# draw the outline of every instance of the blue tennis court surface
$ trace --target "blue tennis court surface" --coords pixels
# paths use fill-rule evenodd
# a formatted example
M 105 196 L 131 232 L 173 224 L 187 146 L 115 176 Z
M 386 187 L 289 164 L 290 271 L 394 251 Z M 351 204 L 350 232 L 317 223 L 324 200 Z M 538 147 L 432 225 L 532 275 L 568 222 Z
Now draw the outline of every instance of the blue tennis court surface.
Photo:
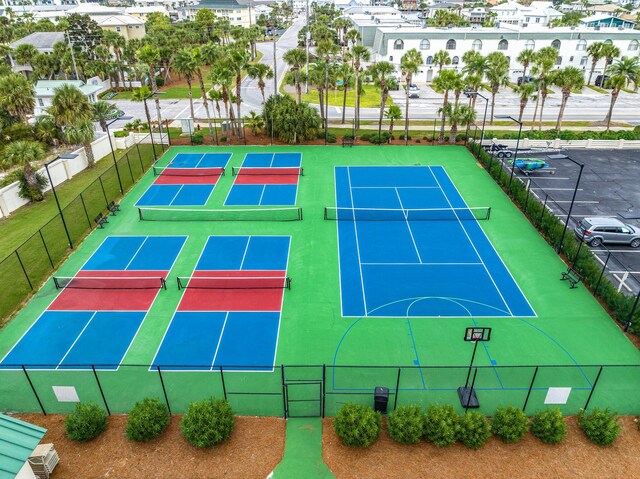
M 261 168 L 268 167 L 272 168 L 295 167 L 300 167 L 301 165 L 302 153 L 283 153 L 279 152 L 277 153 L 247 153 L 242 163 L 242 167 L 257 167 Z
M 347 317 L 377 316 L 384 317 L 529 317 L 536 316 L 527 300 L 476 220 L 466 213 L 470 210 L 443 168 L 438 166 L 392 167 L 335 167 L 342 312 Z M 413 210 L 440 209 L 447 214 L 435 213 L 442 218 L 428 220 L 422 215 L 413 215 Z
M 270 281 L 282 279 L 286 273 L 290 241 L 289 236 L 211 236 L 207 241 L 192 277 L 194 281 L 207 282 L 215 279 L 217 285 L 208 290 L 206 286 L 191 288 L 187 285 L 179 306 L 167 330 L 151 367 L 159 366 L 163 369 L 177 371 L 203 371 L 214 370 L 224 365 L 226 370 L 265 371 L 265 366 L 274 365 L 284 289 L 263 287 Z
M 219 167 L 224 168 L 227 164 L 232 155 L 231 153 L 207 153 L 203 154 L 197 153 L 178 153 L 168 165 L 169 168 L 206 168 Z
M 91 282 L 114 282 L 113 286 L 122 281 L 136 283 L 139 287 L 151 274 L 158 280 L 156 288 L 122 289 L 64 288 L 48 308 L 28 330 L 1 362 L 0 367 L 12 368 L 23 365 L 30 369 L 90 369 L 93 364 L 97 369 L 114 370 L 120 364 L 160 289 L 160 277 L 166 277 L 186 240 L 183 236 L 124 236 L 120 237 L 108 237 L 85 264 L 75 278 L 86 278 Z

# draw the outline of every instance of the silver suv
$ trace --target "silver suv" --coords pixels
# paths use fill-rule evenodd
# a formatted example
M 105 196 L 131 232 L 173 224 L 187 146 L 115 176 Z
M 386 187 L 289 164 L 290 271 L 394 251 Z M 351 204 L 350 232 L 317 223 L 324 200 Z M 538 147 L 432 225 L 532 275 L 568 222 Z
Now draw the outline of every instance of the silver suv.
M 581 220 L 576 226 L 574 231 L 577 238 L 586 242 L 591 246 L 597 247 L 604 243 L 608 243 L 627 244 L 634 248 L 640 247 L 640 228 L 624 223 L 616 218 L 606 217 L 588 217 Z

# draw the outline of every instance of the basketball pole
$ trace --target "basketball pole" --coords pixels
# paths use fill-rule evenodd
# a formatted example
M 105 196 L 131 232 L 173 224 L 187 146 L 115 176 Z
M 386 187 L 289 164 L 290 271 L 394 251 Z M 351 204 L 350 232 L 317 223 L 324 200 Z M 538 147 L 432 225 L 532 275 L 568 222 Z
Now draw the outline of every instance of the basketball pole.
M 478 340 L 474 341 L 474 347 L 467 375 L 465 385 L 465 390 L 467 389 L 471 372 L 473 367 L 474 359 L 475 357 L 478 344 Z

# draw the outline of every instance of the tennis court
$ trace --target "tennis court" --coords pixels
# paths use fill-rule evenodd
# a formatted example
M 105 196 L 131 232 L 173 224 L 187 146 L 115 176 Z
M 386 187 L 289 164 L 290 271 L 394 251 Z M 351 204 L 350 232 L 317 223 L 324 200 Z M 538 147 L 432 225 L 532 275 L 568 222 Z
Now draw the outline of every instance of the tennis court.
M 302 153 L 249 153 L 245 157 L 241 167 L 232 169 L 234 181 L 224 204 L 229 205 L 248 206 L 252 205 L 265 206 L 282 206 L 295 205 L 297 195 L 299 178 L 302 174 Z
M 224 169 L 231 157 L 231 153 L 214 153 L 196 154 L 182 153 L 175 156 L 171 162 L 165 167 L 153 167 L 153 173 L 157 176 L 154 182 L 141 197 L 136 205 L 143 206 L 198 206 L 205 205 L 210 197 L 219 178 L 226 173 Z
M 477 221 L 490 219 L 490 207 L 469 208 L 441 166 L 398 166 L 388 167 L 336 167 L 336 208 L 327 208 L 325 218 L 338 220 L 338 238 L 340 261 L 342 313 L 344 317 L 376 316 L 401 317 L 483 317 L 510 316 L 531 317 L 536 315 Z

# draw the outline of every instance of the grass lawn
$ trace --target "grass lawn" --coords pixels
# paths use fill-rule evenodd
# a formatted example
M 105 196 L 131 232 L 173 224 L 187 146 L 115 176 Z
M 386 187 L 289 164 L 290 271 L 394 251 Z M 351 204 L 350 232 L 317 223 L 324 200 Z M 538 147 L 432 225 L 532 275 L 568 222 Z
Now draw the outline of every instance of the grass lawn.
M 373 107 L 379 107 L 381 98 L 380 92 L 377 87 L 370 85 L 365 85 L 364 89 L 365 93 L 360 97 L 360 105 L 362 108 Z M 342 107 L 343 103 L 343 94 L 342 90 L 333 90 L 329 92 L 329 105 L 332 106 Z M 310 89 L 309 94 L 305 94 L 303 89 L 302 101 L 310 103 L 318 104 L 318 92 L 314 89 Z M 347 92 L 347 107 L 355 107 L 355 90 L 349 89 Z M 387 105 L 394 104 L 389 96 L 387 100 Z M 295 98 L 295 93 L 286 93 Z
M 586 87 L 591 89 L 599 93 L 604 94 L 609 94 L 609 91 L 602 88 L 598 87 L 594 85 L 586 85 Z

